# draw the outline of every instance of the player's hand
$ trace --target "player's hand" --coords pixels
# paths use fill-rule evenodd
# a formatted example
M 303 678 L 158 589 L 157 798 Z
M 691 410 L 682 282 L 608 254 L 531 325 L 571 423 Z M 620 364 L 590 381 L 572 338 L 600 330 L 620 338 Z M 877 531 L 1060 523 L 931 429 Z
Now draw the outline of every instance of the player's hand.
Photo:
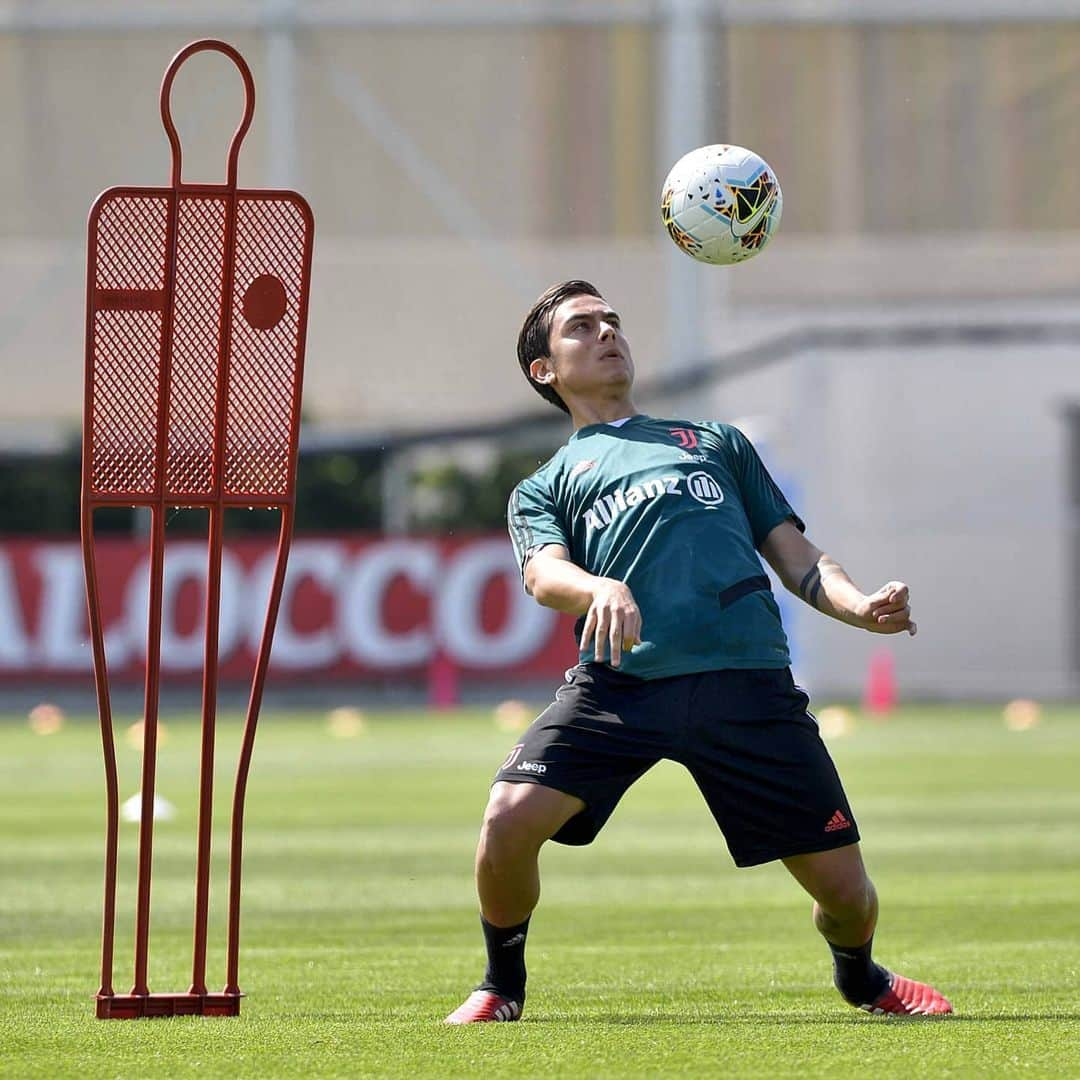
M 909 587 L 903 582 L 891 581 L 881 587 L 874 593 L 867 596 L 858 614 L 863 625 L 874 633 L 893 634 L 906 631 L 913 637 L 917 632 L 917 625 L 911 618 L 910 595 Z
M 642 623 L 640 610 L 629 588 L 622 582 L 613 579 L 601 578 L 593 592 L 593 599 L 587 611 L 580 641 L 580 648 L 584 650 L 592 643 L 595 661 L 602 663 L 609 654 L 611 666 L 620 667 L 623 649 L 628 650 L 640 641 Z

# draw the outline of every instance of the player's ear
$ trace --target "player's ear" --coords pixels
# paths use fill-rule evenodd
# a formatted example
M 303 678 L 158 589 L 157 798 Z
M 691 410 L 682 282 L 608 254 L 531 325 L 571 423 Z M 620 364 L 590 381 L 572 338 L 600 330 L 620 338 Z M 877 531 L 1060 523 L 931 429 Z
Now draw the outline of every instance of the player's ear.
M 550 384 L 554 378 L 554 373 L 552 361 L 549 357 L 539 357 L 532 361 L 529 369 L 530 377 L 535 381 L 542 384 Z

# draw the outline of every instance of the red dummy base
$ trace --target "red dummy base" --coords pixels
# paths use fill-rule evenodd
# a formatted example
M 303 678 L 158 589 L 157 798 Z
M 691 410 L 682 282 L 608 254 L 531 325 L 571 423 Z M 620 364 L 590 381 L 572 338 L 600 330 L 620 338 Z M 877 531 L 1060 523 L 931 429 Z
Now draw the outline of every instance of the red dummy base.
M 110 995 L 96 995 L 96 1014 L 98 1019 L 134 1019 L 194 1015 L 215 1016 L 239 1016 L 241 993 L 211 993 L 203 994 L 181 993 L 156 993 L 147 995 L 120 994 Z

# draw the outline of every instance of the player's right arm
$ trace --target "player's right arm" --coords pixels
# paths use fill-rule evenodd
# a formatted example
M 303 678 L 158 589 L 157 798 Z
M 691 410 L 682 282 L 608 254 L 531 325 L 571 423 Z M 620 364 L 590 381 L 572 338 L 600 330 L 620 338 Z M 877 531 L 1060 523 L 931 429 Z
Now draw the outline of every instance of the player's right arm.
M 558 544 L 548 544 L 538 549 L 529 557 L 524 569 L 525 588 L 541 605 L 572 614 L 585 616 L 580 642 L 582 650 L 592 641 L 596 662 L 603 662 L 610 649 L 610 661 L 613 667 L 619 667 L 623 649 L 629 649 L 640 640 L 642 623 L 640 611 L 629 587 L 621 581 L 592 575 L 571 561 L 566 547 Z

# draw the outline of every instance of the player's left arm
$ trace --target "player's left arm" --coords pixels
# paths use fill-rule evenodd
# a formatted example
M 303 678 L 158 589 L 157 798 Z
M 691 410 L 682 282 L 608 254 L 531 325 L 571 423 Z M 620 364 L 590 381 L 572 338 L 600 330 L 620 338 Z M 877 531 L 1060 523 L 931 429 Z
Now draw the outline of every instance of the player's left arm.
M 890 581 L 869 595 L 863 593 L 854 583 L 840 564 L 809 541 L 791 520 L 785 520 L 770 531 L 760 546 L 760 552 L 777 574 L 787 589 L 823 613 L 844 622 L 876 633 L 893 634 L 905 631 L 914 636 L 918 630 L 911 616 L 909 587 L 904 582 Z

